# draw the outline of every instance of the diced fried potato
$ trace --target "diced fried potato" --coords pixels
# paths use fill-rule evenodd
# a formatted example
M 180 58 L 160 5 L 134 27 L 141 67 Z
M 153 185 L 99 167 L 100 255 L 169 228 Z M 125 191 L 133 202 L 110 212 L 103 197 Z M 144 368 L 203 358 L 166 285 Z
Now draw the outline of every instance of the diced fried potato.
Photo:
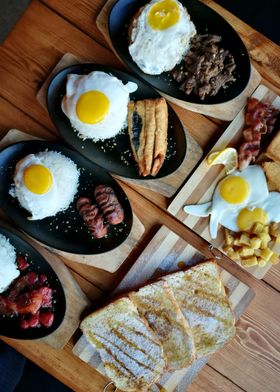
M 234 241 L 234 238 L 230 233 L 228 229 L 225 229 L 225 241 L 226 245 L 232 245 Z
M 259 237 L 255 237 L 255 236 L 251 238 L 250 241 L 250 246 L 254 249 L 259 249 L 261 245 L 261 239 Z
M 263 233 L 267 233 L 268 235 L 269 231 L 269 226 L 265 225 L 263 229 Z
M 241 261 L 241 265 L 244 266 L 248 267 L 253 266 L 258 264 L 258 260 L 256 256 L 251 256 L 253 257 L 246 258 L 242 258 Z
M 270 243 L 271 238 L 269 234 L 265 233 L 259 233 L 258 236 L 261 240 L 261 244 L 260 248 L 263 249 L 267 248 L 268 246 L 269 241 Z
M 261 258 L 260 259 L 259 257 L 258 262 L 259 267 L 265 267 L 267 265 L 267 261 Z
M 238 249 L 238 251 L 237 251 L 241 257 L 246 257 L 255 255 L 254 254 L 254 249 L 251 248 L 246 246 L 241 247 L 243 248 Z
M 280 234 L 277 234 L 276 238 L 275 236 L 275 241 L 276 243 L 280 243 Z
M 263 250 L 260 249 L 254 249 L 254 255 L 259 257 L 261 255 L 261 251 Z
M 235 251 L 230 254 L 232 255 L 229 255 L 230 258 L 235 261 L 240 261 L 240 256 L 238 252 L 236 251 Z
M 235 238 L 233 244 L 233 245 L 238 246 L 240 246 L 240 242 L 239 238 Z
M 270 224 L 269 229 L 269 234 L 273 236 L 274 237 L 278 237 L 276 236 L 280 235 L 280 228 L 278 223 L 274 222 Z
M 234 251 L 233 247 L 229 245 L 227 245 L 223 246 L 224 253 L 225 251 L 227 254 L 230 253 L 234 252 Z
M 252 230 L 252 233 L 256 234 L 264 232 L 263 231 L 264 225 L 258 222 L 256 222 L 253 226 L 251 232 Z
M 250 243 L 250 238 L 248 234 L 246 233 L 242 233 L 239 239 L 239 244 L 242 245 L 248 245 L 249 247 Z
M 267 248 L 263 249 L 261 251 L 260 257 L 265 260 L 268 261 L 269 261 L 273 253 L 273 251 L 271 249 Z
M 270 258 L 269 261 L 271 264 L 275 264 L 274 265 L 279 263 L 279 255 L 273 252 L 273 253 Z

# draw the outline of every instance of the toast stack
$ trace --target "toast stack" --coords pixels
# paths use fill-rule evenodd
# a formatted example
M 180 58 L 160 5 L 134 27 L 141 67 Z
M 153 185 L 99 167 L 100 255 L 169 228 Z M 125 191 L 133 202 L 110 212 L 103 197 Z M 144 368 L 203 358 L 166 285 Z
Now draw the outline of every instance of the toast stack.
M 265 155 L 273 161 L 265 162 L 263 163 L 263 167 L 267 178 L 269 182 L 269 188 L 271 191 L 274 190 L 280 192 L 280 129 L 278 132 L 271 142 L 266 151 Z
M 176 370 L 190 366 L 195 359 L 215 352 L 235 335 L 235 319 L 215 262 L 209 261 L 200 264 L 189 269 L 168 275 L 157 281 L 130 293 L 86 317 L 81 324 L 81 328 L 89 342 L 98 350 L 107 375 L 114 383 L 116 387 L 124 391 L 146 392 L 161 376 L 165 371 Z

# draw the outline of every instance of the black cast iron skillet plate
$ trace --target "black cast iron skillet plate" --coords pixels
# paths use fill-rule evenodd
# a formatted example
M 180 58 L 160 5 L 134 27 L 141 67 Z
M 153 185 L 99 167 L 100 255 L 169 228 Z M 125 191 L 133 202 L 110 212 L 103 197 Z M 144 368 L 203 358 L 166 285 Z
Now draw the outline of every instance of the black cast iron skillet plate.
M 223 48 L 229 50 L 234 57 L 236 64 L 236 69 L 234 73 L 236 81 L 230 84 L 224 89 L 220 89 L 216 96 L 206 96 L 204 100 L 201 100 L 198 95 L 193 94 L 187 95 L 178 89 L 178 83 L 173 80 L 169 72 L 165 72 L 159 75 L 148 75 L 141 71 L 141 70 L 132 59 L 128 50 L 128 27 L 132 19 L 141 7 L 150 1 L 145 0 L 119 0 L 112 8 L 108 20 L 109 31 L 111 40 L 115 50 L 124 62 L 137 76 L 157 90 L 172 97 L 189 103 L 210 105 L 223 103 L 233 99 L 243 91 L 247 85 L 250 77 L 251 70 L 249 57 L 244 44 L 239 36 L 226 20 L 213 10 L 207 6 L 196 0 L 180 0 L 181 4 L 186 7 L 195 26 L 198 34 L 216 34 L 221 36 L 222 40 L 220 44 Z
M 47 95 L 47 101 L 49 113 L 55 125 L 66 142 L 91 161 L 108 171 L 124 177 L 144 180 L 164 177 L 172 173 L 181 165 L 186 153 L 186 140 L 184 130 L 180 121 L 176 114 L 170 106 L 168 106 L 169 114 L 168 145 L 167 153 L 165 161 L 156 178 L 151 176 L 143 177 L 139 176 L 138 169 L 132 154 L 129 138 L 127 130 L 113 138 L 102 141 L 94 142 L 88 139 L 83 141 L 73 129 L 68 118 L 63 112 L 61 108 L 61 103 L 62 99 L 65 94 L 67 75 L 71 73 L 80 75 L 89 73 L 93 71 L 101 71 L 111 74 L 119 79 L 125 84 L 129 81 L 135 82 L 138 86 L 138 90 L 130 95 L 130 100 L 139 100 L 149 98 L 156 98 L 160 96 L 154 89 L 132 76 L 126 73 L 107 66 L 94 64 L 80 64 L 65 68 L 56 75 L 54 77 L 50 83 Z
M 20 276 L 28 272 L 33 272 L 46 275 L 48 284 L 54 291 L 53 296 L 54 302 L 54 306 L 53 310 L 54 314 L 54 321 L 51 327 L 47 328 L 43 326 L 39 328 L 31 328 L 24 330 L 19 327 L 19 317 L 11 318 L 5 317 L 0 315 L 0 335 L 17 339 L 36 339 L 44 337 L 55 331 L 60 325 L 64 319 L 66 308 L 66 302 L 63 288 L 55 272 L 41 254 L 36 250 L 27 242 L 25 241 L 19 233 L 12 229 L 0 226 L 0 233 L 10 240 L 10 242 L 15 248 L 17 256 L 22 256 L 31 264 L 26 270 L 22 271 Z M 0 295 L 5 294 L 6 293 L 1 293 Z
M 42 141 L 28 141 L 14 144 L 6 148 L 0 152 L 0 205 L 8 216 L 12 219 L 17 226 L 29 235 L 47 246 L 70 253 L 87 255 L 100 254 L 112 250 L 121 244 L 127 237 L 131 231 L 132 221 L 132 212 L 130 204 L 123 190 L 109 174 L 79 154 L 79 153 L 59 144 Z M 18 200 L 9 195 L 9 191 L 13 182 L 13 176 L 16 163 L 25 156 L 31 153 L 36 153 L 46 150 L 60 152 L 74 161 L 80 170 L 79 188 L 74 200 L 70 205 L 67 210 L 58 213 L 57 215 L 40 220 L 31 221 L 26 218 L 31 214 L 20 206 Z M 99 239 L 93 239 L 78 212 L 76 208 L 76 201 L 80 196 L 92 197 L 94 188 L 99 184 L 110 185 L 113 189 L 118 199 L 124 210 L 125 218 L 121 224 L 114 226 L 110 226 L 109 232 L 106 237 Z

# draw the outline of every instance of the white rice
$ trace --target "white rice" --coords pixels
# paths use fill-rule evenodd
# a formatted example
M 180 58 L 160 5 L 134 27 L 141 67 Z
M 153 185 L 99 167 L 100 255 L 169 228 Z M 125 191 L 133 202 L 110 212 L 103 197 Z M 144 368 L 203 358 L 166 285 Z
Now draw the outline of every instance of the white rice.
M 0 233 L 0 293 L 4 292 L 8 288 L 15 278 L 16 278 L 20 275 L 20 271 L 17 269 L 16 258 L 16 253 L 15 249 L 7 238 Z

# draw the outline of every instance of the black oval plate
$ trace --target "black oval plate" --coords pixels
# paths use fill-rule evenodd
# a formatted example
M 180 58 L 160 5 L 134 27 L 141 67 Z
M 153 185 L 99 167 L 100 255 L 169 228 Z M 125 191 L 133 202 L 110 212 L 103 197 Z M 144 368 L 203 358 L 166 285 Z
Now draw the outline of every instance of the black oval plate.
M 168 175 L 174 172 L 181 164 L 186 154 L 186 140 L 184 130 L 180 121 L 176 114 L 169 105 L 169 113 L 168 147 L 165 161 L 161 169 L 156 177 L 149 176 L 145 177 L 139 176 L 138 169 L 132 154 L 128 133 L 127 131 L 107 140 L 95 142 L 88 139 L 83 141 L 73 129 L 68 118 L 63 112 L 61 108 L 61 101 L 65 93 L 67 74 L 87 74 L 93 71 L 101 71 L 112 74 L 125 83 L 129 81 L 135 82 L 138 86 L 136 92 L 130 94 L 131 100 L 139 100 L 149 98 L 156 98 L 160 96 L 155 90 L 127 73 L 106 66 L 94 64 L 81 64 L 68 67 L 59 72 L 51 81 L 48 89 L 47 98 L 48 110 L 53 122 L 66 142 L 90 160 L 101 167 L 110 172 L 124 177 L 143 180 L 148 179 L 160 178 Z
M 132 223 L 132 212 L 130 204 L 123 190 L 111 176 L 103 170 L 79 154 L 79 153 L 59 144 L 42 141 L 29 141 L 27 142 L 21 142 L 11 145 L 0 152 L 0 205 L 8 216 L 27 234 L 50 247 L 70 253 L 88 255 L 104 253 L 113 249 L 120 245 L 127 237 L 131 231 Z M 16 163 L 25 156 L 31 153 L 37 153 L 46 149 L 60 152 L 74 161 L 80 170 L 80 178 L 78 191 L 73 201 L 67 210 L 58 213 L 57 215 L 40 220 L 31 221 L 26 219 L 31 214 L 20 206 L 18 200 L 9 195 L 9 191 L 13 182 L 13 176 Z M 78 212 L 75 206 L 77 198 L 81 196 L 91 197 L 94 187 L 100 184 L 110 185 L 114 190 L 118 199 L 124 210 L 125 216 L 124 221 L 120 224 L 115 226 L 111 226 L 107 236 L 100 239 L 93 239 Z
M 128 27 L 132 18 L 141 7 L 150 1 L 144 0 L 119 0 L 112 8 L 108 20 L 109 31 L 111 40 L 115 50 L 128 67 L 132 71 L 140 78 L 158 90 L 170 96 L 183 101 L 196 104 L 203 104 L 207 105 L 223 103 L 233 99 L 241 93 L 247 85 L 250 77 L 251 70 L 249 57 L 246 49 L 241 39 L 234 29 L 217 13 L 207 6 L 196 0 L 181 0 L 180 2 L 186 7 L 199 34 L 217 34 L 222 37 L 221 46 L 225 49 L 229 50 L 234 57 L 236 64 L 236 69 L 234 74 L 236 78 L 235 82 L 228 85 L 226 89 L 222 89 L 214 96 L 206 96 L 204 100 L 201 100 L 198 95 L 193 94 L 187 95 L 178 89 L 178 84 L 172 78 L 169 71 L 156 76 L 145 74 L 136 64 L 132 59 L 128 50 Z
M 0 335 L 17 339 L 36 339 L 44 337 L 55 331 L 63 321 L 66 309 L 66 302 L 63 288 L 55 272 L 41 254 L 22 238 L 20 234 L 13 230 L 0 226 L 0 233 L 10 240 L 10 243 L 14 246 L 17 255 L 22 256 L 30 263 L 29 267 L 20 274 L 25 273 L 30 271 L 41 274 L 45 274 L 47 276 L 49 285 L 54 291 L 53 297 L 55 301 L 54 308 L 54 321 L 51 327 L 30 328 L 25 330 L 19 327 L 19 318 L 11 318 L 0 316 Z

